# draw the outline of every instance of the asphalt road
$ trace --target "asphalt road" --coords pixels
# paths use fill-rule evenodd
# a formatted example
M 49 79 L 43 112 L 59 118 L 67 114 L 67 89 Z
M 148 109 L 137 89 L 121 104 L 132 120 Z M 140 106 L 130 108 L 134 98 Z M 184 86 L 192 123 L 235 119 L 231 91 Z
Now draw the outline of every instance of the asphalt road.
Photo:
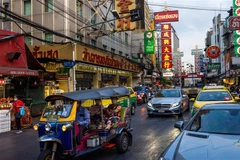
M 133 137 L 133 146 L 128 148 L 130 149 L 124 154 L 119 154 L 115 148 L 111 149 L 106 149 L 100 150 L 75 159 L 78 160 L 82 159 L 87 160 L 143 160 L 155 160 L 161 153 L 175 138 L 179 133 L 179 131 L 173 127 L 176 121 L 180 120 L 189 121 L 190 114 L 188 111 L 183 114 L 183 117 L 173 116 L 160 116 L 148 117 L 147 114 L 145 105 L 136 107 L 136 114 L 132 117 Z M 37 132 L 31 129 L 27 129 L 20 135 L 16 135 L 14 131 L 9 132 L 0 134 L 0 152 L 1 150 L 0 159 L 3 160 L 36 160 L 39 153 L 37 138 Z

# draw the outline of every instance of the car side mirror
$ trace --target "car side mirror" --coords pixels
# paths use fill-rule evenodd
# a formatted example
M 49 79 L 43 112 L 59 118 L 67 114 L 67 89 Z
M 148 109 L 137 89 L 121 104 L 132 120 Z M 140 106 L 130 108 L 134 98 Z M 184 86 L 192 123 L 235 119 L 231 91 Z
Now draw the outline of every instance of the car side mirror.
M 177 121 L 174 126 L 174 127 L 180 129 L 178 130 L 182 131 L 184 126 L 184 122 L 182 121 Z
M 192 102 L 196 101 L 195 100 L 195 98 L 190 98 L 189 100 Z

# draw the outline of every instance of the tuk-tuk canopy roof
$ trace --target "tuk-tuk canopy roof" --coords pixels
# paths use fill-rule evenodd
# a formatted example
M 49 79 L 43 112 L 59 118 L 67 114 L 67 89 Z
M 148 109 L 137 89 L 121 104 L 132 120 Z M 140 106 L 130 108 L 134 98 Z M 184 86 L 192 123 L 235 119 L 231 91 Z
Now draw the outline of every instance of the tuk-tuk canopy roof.
M 67 98 L 72 100 L 81 101 L 91 99 L 102 99 L 106 98 L 115 97 L 128 96 L 129 94 L 129 89 L 125 87 L 119 87 L 112 86 L 108 87 L 100 88 L 97 89 L 85 90 L 70 92 L 64 93 L 61 95 L 52 95 L 45 98 L 46 101 L 55 100 L 61 98 Z

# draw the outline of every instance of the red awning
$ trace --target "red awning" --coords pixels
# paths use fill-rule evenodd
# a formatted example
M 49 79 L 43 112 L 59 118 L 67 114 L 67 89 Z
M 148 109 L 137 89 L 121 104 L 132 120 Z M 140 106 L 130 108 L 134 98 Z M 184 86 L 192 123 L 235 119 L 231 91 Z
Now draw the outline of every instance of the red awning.
M 15 75 L 30 76 L 39 76 L 38 72 L 37 70 L 33 70 L 22 68 L 5 67 L 4 67 L 0 67 L 0 74 L 7 75 Z

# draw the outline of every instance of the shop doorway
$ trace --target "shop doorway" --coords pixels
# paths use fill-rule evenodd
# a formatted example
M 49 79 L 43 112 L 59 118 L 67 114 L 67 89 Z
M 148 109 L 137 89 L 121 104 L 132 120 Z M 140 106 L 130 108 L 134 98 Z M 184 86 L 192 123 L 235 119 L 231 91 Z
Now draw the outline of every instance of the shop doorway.
M 112 85 L 116 85 L 114 84 L 113 83 L 113 75 L 107 74 L 103 74 L 100 76 L 102 76 L 101 80 L 102 79 L 101 83 L 101 87 L 109 86 Z
M 91 89 L 93 86 L 93 78 L 94 74 L 93 73 L 81 72 L 76 72 L 76 79 L 77 83 L 76 86 L 76 90 L 82 90 Z
M 119 85 L 122 86 L 127 86 L 127 78 L 129 77 L 123 76 L 119 76 Z

